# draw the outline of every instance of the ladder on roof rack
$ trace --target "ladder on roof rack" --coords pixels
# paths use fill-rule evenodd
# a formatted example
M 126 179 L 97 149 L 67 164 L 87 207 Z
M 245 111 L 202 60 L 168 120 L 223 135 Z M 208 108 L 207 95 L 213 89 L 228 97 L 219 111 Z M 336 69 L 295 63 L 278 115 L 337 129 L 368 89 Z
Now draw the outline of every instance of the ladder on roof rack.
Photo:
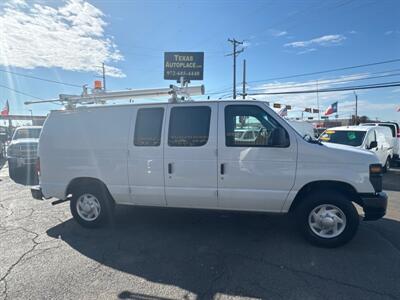
M 171 103 L 175 103 L 181 101 L 191 101 L 190 97 L 196 95 L 204 95 L 205 91 L 204 85 L 190 87 L 186 84 L 179 87 L 171 84 L 169 88 L 142 89 L 138 90 L 115 91 L 109 92 L 92 90 L 97 92 L 88 93 L 86 84 L 83 87 L 83 91 L 81 95 L 76 95 L 60 94 L 58 99 L 54 99 L 39 101 L 29 101 L 25 102 L 25 105 L 44 103 L 60 103 L 64 105 L 67 110 L 75 109 L 77 104 L 105 104 L 107 101 L 119 99 L 130 99 L 136 97 L 161 97 L 170 96 L 169 101 Z

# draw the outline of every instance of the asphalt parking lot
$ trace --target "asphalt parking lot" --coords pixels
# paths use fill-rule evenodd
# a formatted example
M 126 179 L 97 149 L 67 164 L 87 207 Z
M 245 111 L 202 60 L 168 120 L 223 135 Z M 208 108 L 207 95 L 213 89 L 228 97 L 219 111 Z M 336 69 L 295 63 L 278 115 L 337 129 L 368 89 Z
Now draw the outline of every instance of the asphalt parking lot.
M 53 207 L 49 201 L 36 201 L 32 199 L 28 187 L 9 180 L 7 165 L 2 161 L 0 166 L 0 296 L 5 299 L 222 299 L 250 298 L 265 299 L 400 299 L 400 169 L 393 170 L 384 177 L 384 187 L 390 196 L 388 214 L 384 219 L 373 222 L 362 222 L 357 235 L 351 243 L 336 249 L 322 249 L 311 246 L 302 239 L 289 216 L 273 216 L 210 212 L 152 209 L 126 207 L 117 209 L 115 223 L 104 229 L 91 230 L 83 229 L 71 219 L 68 202 Z

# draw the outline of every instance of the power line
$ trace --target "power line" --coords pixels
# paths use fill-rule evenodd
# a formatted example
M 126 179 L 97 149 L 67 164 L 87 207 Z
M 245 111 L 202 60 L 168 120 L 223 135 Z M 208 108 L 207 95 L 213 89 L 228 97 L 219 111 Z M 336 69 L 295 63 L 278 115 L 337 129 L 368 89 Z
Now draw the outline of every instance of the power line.
M 388 60 L 366 64 L 346 67 L 326 70 L 308 73 L 305 73 L 280 77 L 276 77 L 262 80 L 248 81 L 247 80 L 247 84 L 251 83 L 264 82 L 282 79 L 287 79 L 305 76 L 311 75 L 315 75 L 337 71 L 344 70 L 352 69 L 370 66 L 385 64 L 396 62 L 400 61 L 400 57 L 399 59 Z M 227 88 L 219 89 L 210 92 L 212 93 L 207 93 L 207 95 L 212 95 L 219 94 L 223 93 L 229 89 Z M 388 72 L 399 71 L 400 69 L 392 69 L 392 70 L 377 72 L 371 73 L 374 74 L 380 74 Z M 360 75 L 358 74 L 350 74 L 349 76 Z M 310 85 L 314 85 L 314 83 L 310 83 Z M 356 81 L 354 78 L 353 80 L 349 80 L 352 81 Z M 300 86 L 304 86 L 302 85 L 298 85 L 295 87 Z M 306 84 L 303 85 L 306 86 Z
M 400 76 L 400 73 L 394 73 L 392 74 L 388 74 L 379 76 L 375 76 L 360 78 L 353 78 L 355 79 L 339 77 L 336 81 L 335 79 L 317 80 L 321 85 L 326 84 L 335 84 L 348 82 L 359 81 L 375 79 L 382 78 L 398 76 Z M 285 83 L 280 86 L 274 86 L 266 88 L 266 87 L 260 89 L 264 90 L 269 89 L 267 90 L 285 89 L 289 88 L 290 89 L 300 87 L 314 86 L 316 82 L 308 82 L 310 83 L 298 84 L 294 83 L 291 87 L 289 83 Z M 374 74 L 388 73 L 389 71 L 387 72 L 383 72 L 371 73 Z M 349 77 L 353 76 L 357 76 L 357 74 L 348 75 Z
M 363 85 L 357 86 L 351 86 L 339 88 L 332 88 L 322 89 L 318 90 L 319 93 L 331 92 L 350 91 L 357 90 L 372 89 L 383 88 L 392 87 L 396 87 L 400 86 L 400 81 L 397 81 L 393 82 L 388 82 L 376 84 Z M 296 91 L 276 92 L 271 92 L 251 93 L 247 93 L 247 95 L 279 95 L 300 94 L 315 93 L 317 92 L 316 88 L 312 90 L 300 90 Z
M 33 98 L 40 100 L 44 100 L 44 99 L 31 95 L 27 93 L 23 92 L 17 90 L 4 85 L 0 84 L 0 87 L 7 89 L 19 94 L 27 96 Z
M 377 62 L 365 64 L 351 66 L 325 70 L 321 71 L 312 72 L 308 73 L 304 73 L 286 76 L 269 78 L 260 80 L 249 81 L 249 83 L 261 82 L 277 80 L 294 78 L 299 77 L 328 73 L 333 72 L 346 70 L 359 68 L 372 66 L 386 64 L 392 63 L 400 61 L 400 58 L 396 59 L 395 59 Z
M 24 77 L 32 79 L 44 81 L 52 83 L 64 85 L 74 87 L 82 88 L 82 86 L 76 84 L 63 82 L 55 80 L 48 79 L 40 77 L 24 74 L 11 71 L 2 69 L 0 69 L 0 72 L 12 74 L 18 76 Z

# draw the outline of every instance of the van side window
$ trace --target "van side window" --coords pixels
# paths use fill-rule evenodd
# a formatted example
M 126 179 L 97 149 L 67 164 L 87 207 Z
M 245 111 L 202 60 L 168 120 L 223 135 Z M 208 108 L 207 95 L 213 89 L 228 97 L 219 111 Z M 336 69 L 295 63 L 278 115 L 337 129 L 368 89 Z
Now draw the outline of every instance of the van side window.
M 161 135 L 164 110 L 164 108 L 142 108 L 138 110 L 136 120 L 134 138 L 134 146 L 159 146 L 161 141 Z
M 169 125 L 168 144 L 169 146 L 188 147 L 196 147 L 205 145 L 207 143 L 209 135 L 211 112 L 211 108 L 207 106 L 195 106 L 191 107 L 172 107 L 171 112 Z
M 370 131 L 370 132 L 367 137 L 365 145 L 368 146 L 372 143 L 370 142 L 376 141 L 376 135 L 375 130 L 374 130 Z
M 379 124 L 379 126 L 386 127 L 390 128 L 392 133 L 392 136 L 395 137 L 396 137 L 396 127 L 395 125 L 387 124 Z
M 288 147 L 290 143 L 287 131 L 274 119 L 265 111 L 256 105 L 229 105 L 225 107 L 225 128 L 226 146 L 231 147 Z M 253 134 L 249 134 L 249 132 L 253 132 Z

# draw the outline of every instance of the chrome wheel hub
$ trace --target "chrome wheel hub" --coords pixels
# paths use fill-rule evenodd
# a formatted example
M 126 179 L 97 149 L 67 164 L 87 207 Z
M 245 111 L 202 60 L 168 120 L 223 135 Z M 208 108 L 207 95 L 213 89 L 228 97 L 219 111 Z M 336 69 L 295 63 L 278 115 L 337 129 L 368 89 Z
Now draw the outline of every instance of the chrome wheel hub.
M 339 236 L 344 230 L 346 226 L 347 222 L 346 217 L 342 210 L 334 205 L 328 204 L 324 204 L 318 206 L 311 211 L 308 219 L 309 225 L 312 231 L 318 236 L 324 238 L 333 238 Z
M 77 212 L 78 214 L 83 220 L 88 221 L 93 221 L 98 218 L 100 214 L 101 208 L 100 202 L 98 200 L 94 195 L 90 194 L 82 194 L 78 199 L 76 205 Z

